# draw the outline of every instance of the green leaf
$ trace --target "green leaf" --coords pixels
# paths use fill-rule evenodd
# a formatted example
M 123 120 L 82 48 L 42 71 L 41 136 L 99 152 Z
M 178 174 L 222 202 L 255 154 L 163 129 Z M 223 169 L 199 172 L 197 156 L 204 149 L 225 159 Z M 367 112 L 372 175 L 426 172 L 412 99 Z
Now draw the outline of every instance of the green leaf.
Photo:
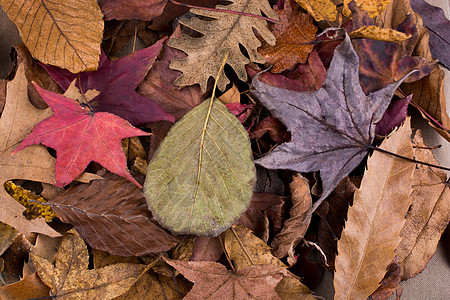
M 174 125 L 158 149 L 148 167 L 146 181 L 144 185 L 144 194 L 152 214 L 160 224 L 176 234 L 188 234 L 216 236 L 231 226 L 249 206 L 255 181 L 255 168 L 252 159 L 250 142 L 246 131 L 234 115 L 229 112 L 225 105 L 216 99 L 208 99 L 193 109 Z

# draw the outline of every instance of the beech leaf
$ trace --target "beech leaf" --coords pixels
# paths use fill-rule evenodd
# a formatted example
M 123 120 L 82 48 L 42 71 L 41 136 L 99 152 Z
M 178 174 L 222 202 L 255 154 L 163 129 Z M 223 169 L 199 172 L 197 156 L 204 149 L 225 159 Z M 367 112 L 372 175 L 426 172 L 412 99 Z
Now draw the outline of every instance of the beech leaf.
M 395 256 L 394 250 L 398 247 L 401 240 L 400 233 L 405 222 L 405 216 L 411 203 L 410 195 L 412 191 L 412 175 L 416 164 L 376 151 L 368 160 L 367 167 L 359 189 L 355 191 L 353 206 L 349 208 L 346 224 L 337 246 L 338 254 L 335 260 L 335 274 L 334 279 L 335 299 L 365 299 L 375 291 L 386 273 L 386 269 Z M 383 142 L 380 148 L 408 158 L 413 158 L 413 151 L 411 139 L 411 130 L 408 119 L 402 127 Z
M 13 152 L 14 154 L 28 146 L 36 144 L 43 144 L 56 150 L 57 154 L 56 165 L 56 185 L 62 187 L 72 181 L 82 173 L 91 161 L 96 161 L 109 170 L 131 181 L 139 187 L 142 187 L 130 174 L 127 169 L 125 156 L 121 146 L 121 139 L 134 136 L 148 135 L 149 134 L 132 126 L 125 120 L 112 114 L 103 112 L 97 113 L 92 112 L 89 107 L 84 107 L 73 100 L 62 95 L 45 90 L 34 84 L 40 95 L 53 111 L 54 115 L 44 120 L 34 127 L 32 131 Z
M 120 263 L 111 265 L 98 269 L 88 270 L 89 258 L 88 250 L 83 240 L 76 233 L 70 232 L 64 236 L 53 263 L 31 252 L 30 255 L 41 279 L 51 290 L 49 295 L 61 299 L 112 299 L 126 292 L 136 281 L 142 274 L 146 267 L 142 264 Z
M 52 207 L 62 221 L 74 225 L 82 238 L 95 249 L 103 250 L 115 255 L 128 256 L 138 256 L 167 251 L 179 243 L 181 239 L 166 232 L 153 218 L 142 195 L 142 191 L 125 179 L 110 173 L 98 172 L 105 179 L 93 181 L 89 186 L 83 185 L 73 186 L 62 192 L 55 198 L 50 201 Z
M 0 4 L 9 17 L 16 25 L 22 40 L 30 51 L 33 57 L 44 63 L 54 65 L 68 69 L 74 73 L 97 69 L 99 58 L 104 25 L 100 8 L 95 0 L 60 0 L 56 1 L 42 0 L 35 1 L 19 0 L 1 0 Z
M 72 81 L 77 79 L 77 85 L 82 91 L 95 90 L 100 91 L 100 94 L 90 102 L 90 106 L 97 112 L 108 112 L 121 117 L 127 120 L 132 124 L 136 126 L 162 120 L 174 121 L 174 117 L 168 114 L 157 104 L 151 100 L 137 93 L 135 90 L 138 85 L 144 78 L 159 54 L 166 38 L 163 38 L 150 47 L 139 50 L 131 54 L 116 61 L 110 61 L 104 53 L 101 53 L 99 67 L 97 71 L 74 74 L 69 71 L 46 65 L 42 65 L 56 82 L 66 91 Z
M 248 266 L 234 273 L 221 264 L 213 262 L 203 262 L 179 261 L 166 259 L 166 262 L 175 268 L 185 277 L 189 280 L 194 283 L 194 287 L 183 299 L 187 300 L 192 299 L 280 299 L 275 290 L 275 288 L 283 277 L 284 270 L 277 266 L 273 265 L 262 265 Z
M 313 23 L 312 17 L 300 11 L 299 6 L 294 3 L 291 4 L 291 0 L 287 0 L 283 10 L 275 9 L 278 13 L 280 18 L 280 22 L 274 25 L 272 30 L 276 38 L 276 42 L 275 46 L 265 45 L 257 51 L 262 54 L 268 63 L 274 64 L 270 71 L 274 73 L 279 73 L 284 70 L 293 68 L 298 63 L 305 63 L 309 54 L 313 49 L 313 45 L 311 42 L 315 40 L 316 27 Z
M 320 176 L 322 180 L 323 191 L 319 201 L 314 204 L 312 211 L 334 190 L 341 179 L 347 176 L 361 161 L 367 153 L 368 146 L 372 143 L 375 133 L 375 125 L 382 117 L 389 104 L 396 89 L 405 77 L 399 81 L 388 85 L 383 89 L 365 96 L 359 83 L 358 72 L 359 60 L 352 46 L 350 39 L 347 34 L 345 39 L 336 49 L 324 84 L 319 90 L 312 92 L 299 92 L 271 86 L 259 81 L 256 76 L 253 80 L 254 92 L 260 101 L 270 110 L 273 115 L 286 125 L 292 136 L 291 141 L 280 145 L 267 155 L 257 160 L 256 163 L 270 169 L 288 169 L 298 172 L 307 172 L 320 171 Z
M 154 155 L 148 167 L 146 180 L 144 186 L 144 195 L 155 219 L 163 226 L 177 234 L 188 234 L 216 236 L 231 226 L 249 206 L 251 199 L 253 186 L 255 181 L 255 170 L 248 135 L 244 128 L 220 100 L 215 98 L 206 100 L 194 108 L 172 127 L 168 134 Z
M 240 80 L 247 81 L 247 75 L 245 71 L 245 65 L 251 62 L 264 63 L 264 58 L 256 51 L 261 45 L 253 30 L 255 29 L 266 42 L 271 45 L 275 45 L 275 38 L 267 27 L 267 22 L 264 20 L 239 14 L 198 9 L 191 9 L 190 12 L 200 17 L 184 18 L 179 19 L 179 23 L 204 35 L 202 37 L 194 38 L 185 34 L 179 39 L 172 39 L 167 45 L 185 52 L 189 55 L 182 59 L 172 59 L 170 68 L 184 73 L 173 83 L 181 87 L 195 84 L 199 84 L 204 93 L 207 88 L 208 78 L 217 76 L 225 53 L 229 52 L 227 63 L 233 68 Z M 267 0 L 231 0 L 231 5 L 217 5 L 216 8 L 261 16 L 261 12 L 273 19 L 279 19 Z M 220 90 L 224 90 L 229 81 L 223 70 L 218 79 L 217 85 Z M 248 53 L 249 59 L 240 51 L 240 46 L 244 47 Z M 205 17 L 214 19 L 209 22 L 199 18 Z

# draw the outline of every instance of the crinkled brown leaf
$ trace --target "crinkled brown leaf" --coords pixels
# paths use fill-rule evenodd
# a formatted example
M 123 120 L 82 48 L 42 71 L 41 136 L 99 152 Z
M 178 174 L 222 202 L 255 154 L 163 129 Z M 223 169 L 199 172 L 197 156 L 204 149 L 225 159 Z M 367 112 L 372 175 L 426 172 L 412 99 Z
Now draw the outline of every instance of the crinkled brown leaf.
M 255 162 L 270 169 L 288 169 L 298 172 L 306 172 L 319 171 L 322 181 L 323 191 L 319 201 L 314 204 L 313 211 L 334 189 L 341 179 L 347 176 L 361 161 L 367 153 L 367 148 L 373 141 L 375 128 L 374 124 L 380 120 L 388 106 L 395 91 L 404 78 L 366 96 L 361 89 L 358 76 L 359 59 L 351 44 L 350 38 L 346 35 L 345 40 L 337 47 L 324 84 L 319 90 L 312 92 L 298 92 L 275 87 L 263 83 L 256 78 L 253 79 L 253 85 L 256 89 L 255 94 L 262 103 L 270 110 L 272 114 L 286 125 L 292 136 L 291 141 L 278 146 L 270 153 Z
M 244 66 L 250 62 L 264 63 L 264 58 L 256 51 L 261 45 L 253 30 L 257 30 L 261 38 L 271 45 L 275 45 L 275 36 L 268 30 L 266 20 L 245 16 L 241 14 L 236 14 L 198 9 L 191 9 L 190 12 L 198 15 L 191 18 L 183 18 L 179 20 L 181 24 L 204 35 L 198 39 L 184 34 L 180 39 L 172 39 L 167 45 L 185 52 L 189 55 L 182 59 L 172 59 L 170 68 L 184 73 L 173 83 L 181 87 L 195 84 L 199 84 L 203 93 L 207 88 L 207 84 L 210 77 L 216 77 L 218 73 L 225 54 L 229 52 L 227 62 L 234 70 L 241 81 L 248 81 Z M 217 5 L 215 8 L 258 15 L 263 13 L 270 18 L 278 19 L 277 15 L 270 6 L 268 0 L 232 0 L 230 5 Z M 220 90 L 224 90 L 229 81 L 223 70 L 218 79 L 217 85 Z M 248 59 L 240 50 L 240 45 L 245 48 L 249 57 Z M 213 20 L 207 21 L 199 17 L 213 18 Z
M 82 239 L 74 232 L 70 232 L 65 235 L 57 253 L 54 264 L 45 259 L 40 257 L 32 252 L 30 255 L 37 270 L 39 276 L 44 283 L 51 288 L 50 296 L 55 296 L 59 299 L 112 299 L 126 292 L 136 281 L 142 274 L 145 269 L 145 265 L 137 264 L 120 263 L 104 267 L 100 269 L 88 270 L 89 256 L 86 245 Z
M 282 279 L 285 271 L 279 267 L 274 265 L 252 265 L 238 270 L 234 273 L 221 264 L 212 262 L 190 262 L 171 260 L 166 259 L 166 262 L 175 268 L 185 277 L 189 280 L 194 283 L 194 286 L 184 299 L 260 299 L 280 299 L 275 290 L 275 288 Z
M 291 5 L 291 0 L 285 2 L 284 10 L 274 9 L 278 14 L 280 19 L 279 23 L 272 25 L 272 31 L 277 40 L 275 46 L 265 45 L 257 51 L 263 55 L 267 62 L 273 64 L 273 67 L 269 70 L 274 73 L 279 73 L 284 70 L 291 69 L 298 63 L 305 63 L 309 54 L 313 49 L 313 45 L 311 42 L 315 40 L 315 34 L 317 29 L 310 15 L 302 13 L 298 5 L 294 1 Z
M 292 207 L 289 212 L 290 218 L 285 221 L 283 225 L 283 229 L 277 234 L 275 236 L 271 244 L 273 249 L 272 252 L 275 257 L 281 258 L 286 257 L 290 252 L 292 257 L 293 250 L 299 242 L 304 236 L 309 226 L 311 218 L 310 210 L 312 205 L 312 199 L 308 182 L 301 174 L 297 174 L 293 177 L 293 181 L 290 183 Z
M 412 174 L 416 165 L 405 160 L 383 153 L 375 151 L 368 160 L 367 168 L 360 187 L 355 193 L 353 205 L 348 212 L 348 218 L 337 246 L 338 252 L 335 262 L 336 269 L 334 279 L 335 299 L 365 299 L 375 291 L 386 272 L 386 268 L 395 256 L 394 252 L 401 240 L 400 233 L 405 222 L 404 218 L 411 203 L 410 195 L 412 191 Z M 402 127 L 383 142 L 380 148 L 412 159 L 413 153 L 409 120 Z
M 16 25 L 23 41 L 34 57 L 44 63 L 58 66 L 69 70 L 74 73 L 90 70 L 96 70 L 98 66 L 103 29 L 104 25 L 100 8 L 95 0 L 63 0 L 55 1 L 41 0 L 37 1 L 17 0 L 1 0 L 0 4 L 9 17 Z
M 401 235 L 403 239 L 398 247 L 399 261 L 401 265 L 401 275 L 403 281 L 418 274 L 424 269 L 436 250 L 437 245 L 443 232 L 446 228 L 450 218 L 450 185 L 444 172 L 438 169 L 418 164 L 417 164 L 413 174 L 413 191 L 411 195 L 412 205 L 406 216 L 406 223 L 402 230 Z M 415 159 L 434 164 L 438 164 L 431 151 L 423 141 L 422 135 L 419 131 L 414 137 L 414 141 L 416 146 L 415 153 Z
M 150 99 L 156 103 L 166 112 L 172 115 L 178 120 L 194 107 L 202 102 L 205 98 L 198 86 L 189 86 L 181 89 L 173 84 L 176 79 L 181 75 L 181 72 L 173 70 L 169 68 L 170 61 L 175 58 L 180 59 L 187 57 L 182 51 L 169 47 L 166 42 L 163 47 L 163 55 L 161 59 L 155 62 L 145 78 L 138 86 L 138 92 L 142 95 Z M 178 26 L 169 40 L 181 37 L 181 30 Z
M 26 300 L 32 298 L 38 298 L 42 297 L 44 298 L 49 297 L 50 288 L 43 283 L 39 277 L 36 272 L 31 275 L 25 276 L 19 281 L 2 287 L 0 290 L 0 297 L 4 300 Z
M 142 195 L 142 191 L 133 184 L 115 174 L 102 172 L 103 180 L 97 180 L 88 185 L 73 186 L 66 190 L 50 201 L 54 210 L 63 222 L 71 223 L 85 240 L 94 248 L 106 251 L 115 255 L 130 256 L 136 256 L 165 251 L 176 245 L 182 239 L 166 232 L 153 218 Z
M 372 300 L 384 300 L 389 298 L 394 292 L 401 291 L 401 287 L 399 285 L 400 281 L 400 272 L 401 268 L 398 261 L 398 256 L 395 256 L 392 262 L 388 265 L 386 274 L 381 282 L 379 286 L 371 296 Z

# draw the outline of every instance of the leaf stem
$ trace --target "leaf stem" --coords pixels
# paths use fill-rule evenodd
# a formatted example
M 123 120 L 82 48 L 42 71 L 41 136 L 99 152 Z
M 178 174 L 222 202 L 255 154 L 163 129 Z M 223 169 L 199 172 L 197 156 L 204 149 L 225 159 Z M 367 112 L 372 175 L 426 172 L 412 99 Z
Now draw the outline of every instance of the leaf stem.
M 200 9 L 213 11 L 227 13 L 241 15 L 260 19 L 275 23 L 277 23 L 280 21 L 266 17 L 252 14 L 248 13 L 233 11 L 220 9 L 214 8 L 210 8 L 192 5 L 179 2 L 175 0 L 168 0 L 170 3 L 181 6 L 186 7 Z
M 450 168 L 445 167 L 429 163 L 402 156 L 398 154 L 391 152 L 387 150 L 370 145 L 368 148 L 377 151 L 394 156 L 395 157 L 403 159 L 411 162 L 428 166 L 448 171 L 450 171 Z

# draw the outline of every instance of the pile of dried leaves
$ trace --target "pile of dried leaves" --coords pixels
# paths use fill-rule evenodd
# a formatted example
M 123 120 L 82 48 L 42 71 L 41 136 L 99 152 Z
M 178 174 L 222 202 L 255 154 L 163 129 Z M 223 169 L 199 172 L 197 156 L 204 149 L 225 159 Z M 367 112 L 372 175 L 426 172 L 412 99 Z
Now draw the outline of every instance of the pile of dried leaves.
M 399 283 L 423 271 L 449 221 L 449 182 L 417 129 L 411 128 L 410 115 L 425 120 L 450 142 L 450 122 L 445 107 L 442 66 L 449 67 L 449 22 L 441 12 L 419 0 L 372 1 L 232 0 L 223 2 L 216 0 L 59 0 L 51 1 L 1 0 L 0 4 L 19 31 L 24 44 L 16 47 L 16 63 L 8 81 L 2 80 L 0 132 L 0 200 L 1 295 L 7 299 L 50 297 L 60 299 L 229 299 L 314 299 L 316 287 L 325 269 L 334 273 L 335 299 L 387 299 L 395 292 L 400 295 Z M 129 42 L 133 49 L 120 59 L 115 56 L 124 49 Z

